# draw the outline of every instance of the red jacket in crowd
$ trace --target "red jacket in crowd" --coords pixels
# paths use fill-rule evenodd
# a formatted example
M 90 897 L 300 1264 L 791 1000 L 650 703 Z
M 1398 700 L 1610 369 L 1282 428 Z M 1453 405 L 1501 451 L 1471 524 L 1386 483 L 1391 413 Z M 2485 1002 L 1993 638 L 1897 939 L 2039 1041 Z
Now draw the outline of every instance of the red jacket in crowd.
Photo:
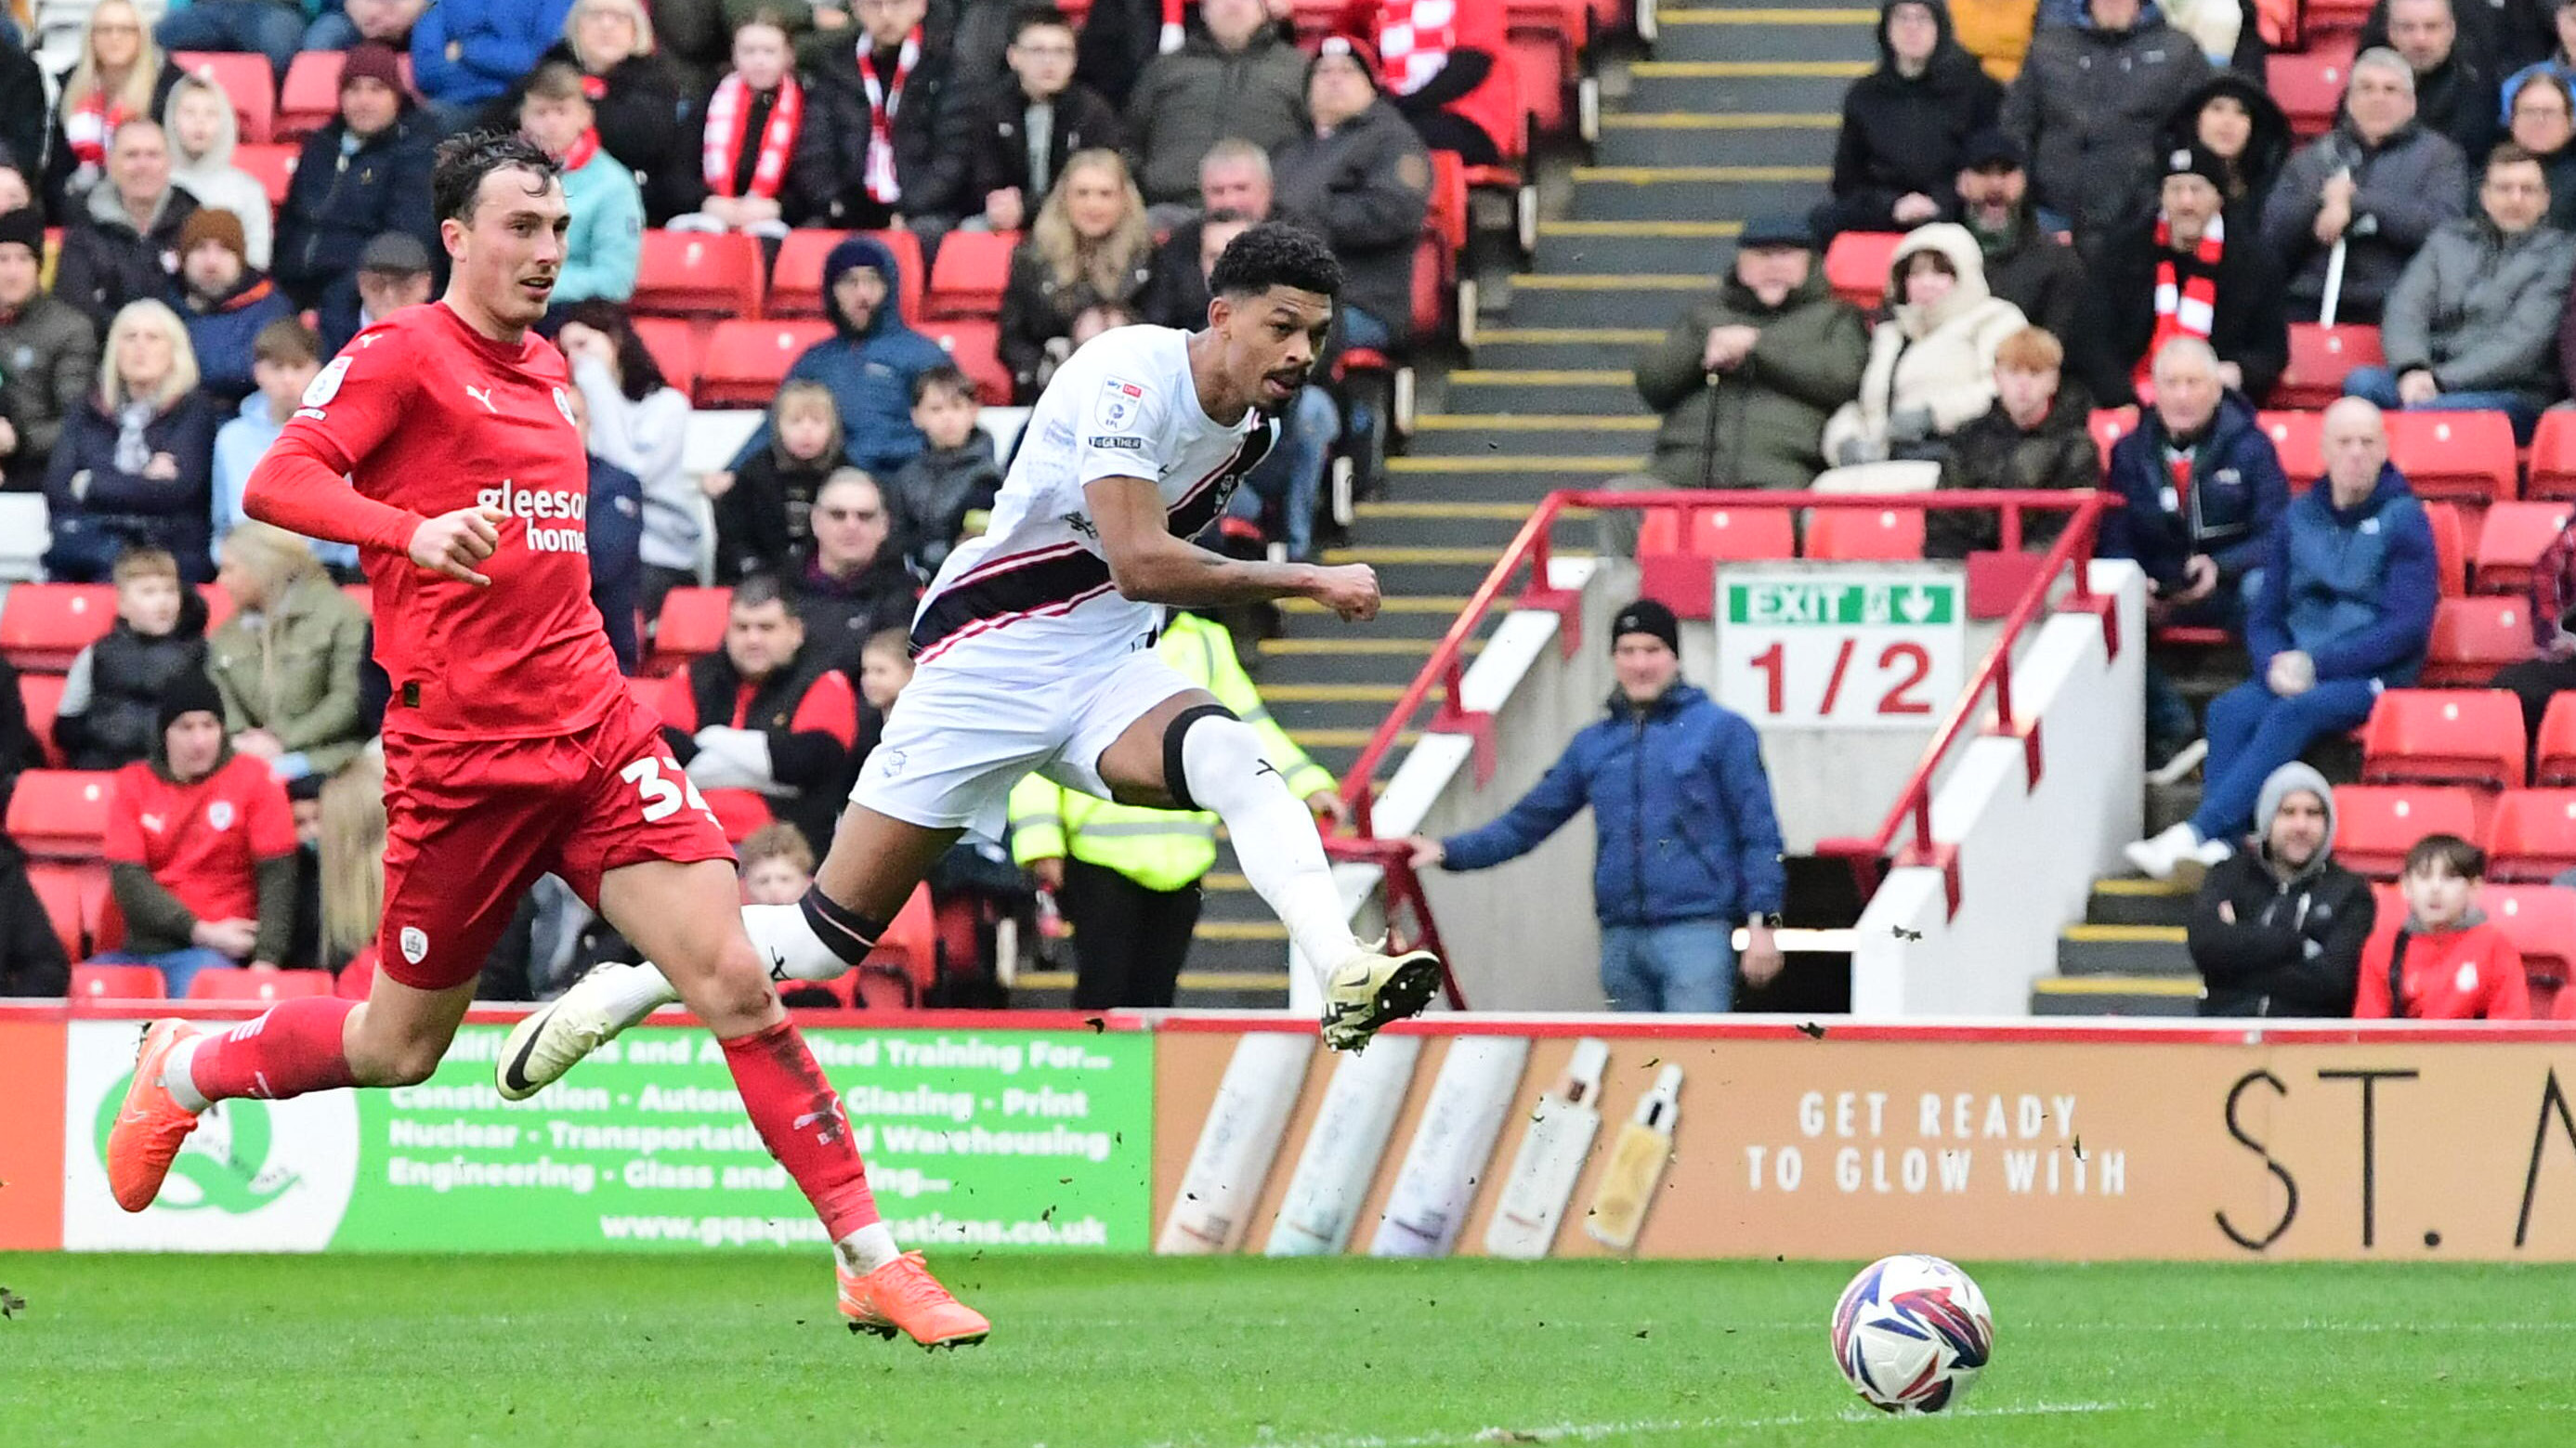
M 2364 1019 L 2489 1020 L 2529 1019 L 2532 1015 L 2522 958 L 2515 944 L 2498 928 L 2473 911 L 2466 926 L 2441 933 L 2409 933 L 2402 968 L 2402 1009 L 2390 1009 L 2390 968 L 2397 932 L 2379 932 L 2364 946 L 2353 1016 Z

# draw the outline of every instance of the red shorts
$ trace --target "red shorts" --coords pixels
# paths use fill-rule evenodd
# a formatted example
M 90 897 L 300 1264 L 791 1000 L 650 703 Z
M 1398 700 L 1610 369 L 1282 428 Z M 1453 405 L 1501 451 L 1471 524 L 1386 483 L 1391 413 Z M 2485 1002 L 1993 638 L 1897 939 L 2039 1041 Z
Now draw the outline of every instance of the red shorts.
M 527 739 L 443 740 L 385 734 L 387 832 L 384 909 L 379 937 L 380 968 L 403 985 L 441 992 L 475 980 L 530 884 L 547 872 L 557 875 L 593 908 L 604 872 L 644 861 L 692 862 L 736 857 L 719 824 L 660 738 L 658 718 L 622 694 L 601 720 L 572 734 Z

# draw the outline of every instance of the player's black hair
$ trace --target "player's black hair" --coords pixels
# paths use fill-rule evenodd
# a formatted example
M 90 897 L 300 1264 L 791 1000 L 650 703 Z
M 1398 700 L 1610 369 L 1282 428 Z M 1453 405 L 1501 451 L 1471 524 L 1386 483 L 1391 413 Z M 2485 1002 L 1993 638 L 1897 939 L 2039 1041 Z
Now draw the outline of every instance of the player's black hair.
M 1038 3 L 1022 6 L 1011 18 L 1009 39 L 1012 44 L 1018 44 L 1023 34 L 1033 28 L 1059 28 L 1071 35 L 1077 29 L 1066 11 L 1053 4 Z
M 952 364 L 943 363 L 926 368 L 915 377 L 909 396 L 916 407 L 937 392 L 971 401 L 976 397 L 976 385 L 961 369 Z
M 1345 285 L 1344 272 L 1326 242 L 1316 234 L 1293 224 L 1273 221 L 1253 226 L 1227 245 L 1208 277 L 1212 294 L 1238 299 L 1258 296 L 1278 285 L 1338 298 Z
M 436 220 L 455 219 L 468 224 L 483 178 L 497 171 L 516 169 L 527 171 L 547 180 L 561 177 L 560 161 L 521 135 L 486 130 L 466 132 L 442 142 L 436 151 L 432 176 L 433 201 Z
M 787 604 L 787 595 L 778 577 L 772 573 L 754 572 L 743 577 L 731 590 L 730 607 L 736 610 L 760 608 L 772 603 Z

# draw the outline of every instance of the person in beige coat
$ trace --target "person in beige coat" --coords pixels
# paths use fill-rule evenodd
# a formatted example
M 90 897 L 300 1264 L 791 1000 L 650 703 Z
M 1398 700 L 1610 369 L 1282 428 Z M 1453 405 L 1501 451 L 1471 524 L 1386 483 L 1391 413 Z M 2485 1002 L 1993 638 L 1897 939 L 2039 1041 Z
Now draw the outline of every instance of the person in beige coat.
M 363 748 L 359 678 L 368 642 L 368 612 L 334 586 L 302 539 L 269 525 L 249 521 L 235 527 L 222 542 L 217 582 L 229 594 L 236 611 L 208 640 L 208 670 L 225 703 L 226 727 L 238 752 L 266 760 L 277 777 L 287 780 L 334 773 Z
M 1938 460 L 1951 433 L 1988 411 L 1995 399 L 1994 358 L 2002 340 L 2029 325 L 2019 308 L 1988 291 L 1979 245 L 1965 228 L 1949 222 L 1918 227 L 1901 241 L 1891 260 L 1887 318 L 1876 329 L 1858 397 L 1835 412 L 1822 436 L 1825 456 L 1838 467 L 1898 458 Z

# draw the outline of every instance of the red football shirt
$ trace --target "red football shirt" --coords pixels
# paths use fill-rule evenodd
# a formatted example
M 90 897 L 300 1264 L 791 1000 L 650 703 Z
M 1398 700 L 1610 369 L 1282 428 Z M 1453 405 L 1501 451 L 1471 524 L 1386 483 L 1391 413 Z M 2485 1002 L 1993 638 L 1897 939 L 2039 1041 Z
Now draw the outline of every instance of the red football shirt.
M 245 512 L 294 532 L 359 545 L 373 590 L 377 656 L 395 687 L 386 732 L 444 739 L 541 737 L 574 732 L 600 719 L 625 688 L 591 594 L 585 535 L 590 469 L 567 402 L 569 376 L 559 351 L 531 333 L 509 346 L 484 337 L 442 302 L 406 308 L 363 332 L 319 374 L 246 486 Z M 497 552 L 476 569 L 493 581 L 485 589 L 423 570 L 407 557 L 411 534 L 423 519 L 480 504 L 506 512 Z
M 110 863 L 141 865 L 200 920 L 256 919 L 259 910 L 255 862 L 293 853 L 299 842 L 286 792 L 263 761 L 237 754 L 213 773 L 189 785 L 173 784 L 142 761 L 123 766 L 114 778 L 104 845 Z

